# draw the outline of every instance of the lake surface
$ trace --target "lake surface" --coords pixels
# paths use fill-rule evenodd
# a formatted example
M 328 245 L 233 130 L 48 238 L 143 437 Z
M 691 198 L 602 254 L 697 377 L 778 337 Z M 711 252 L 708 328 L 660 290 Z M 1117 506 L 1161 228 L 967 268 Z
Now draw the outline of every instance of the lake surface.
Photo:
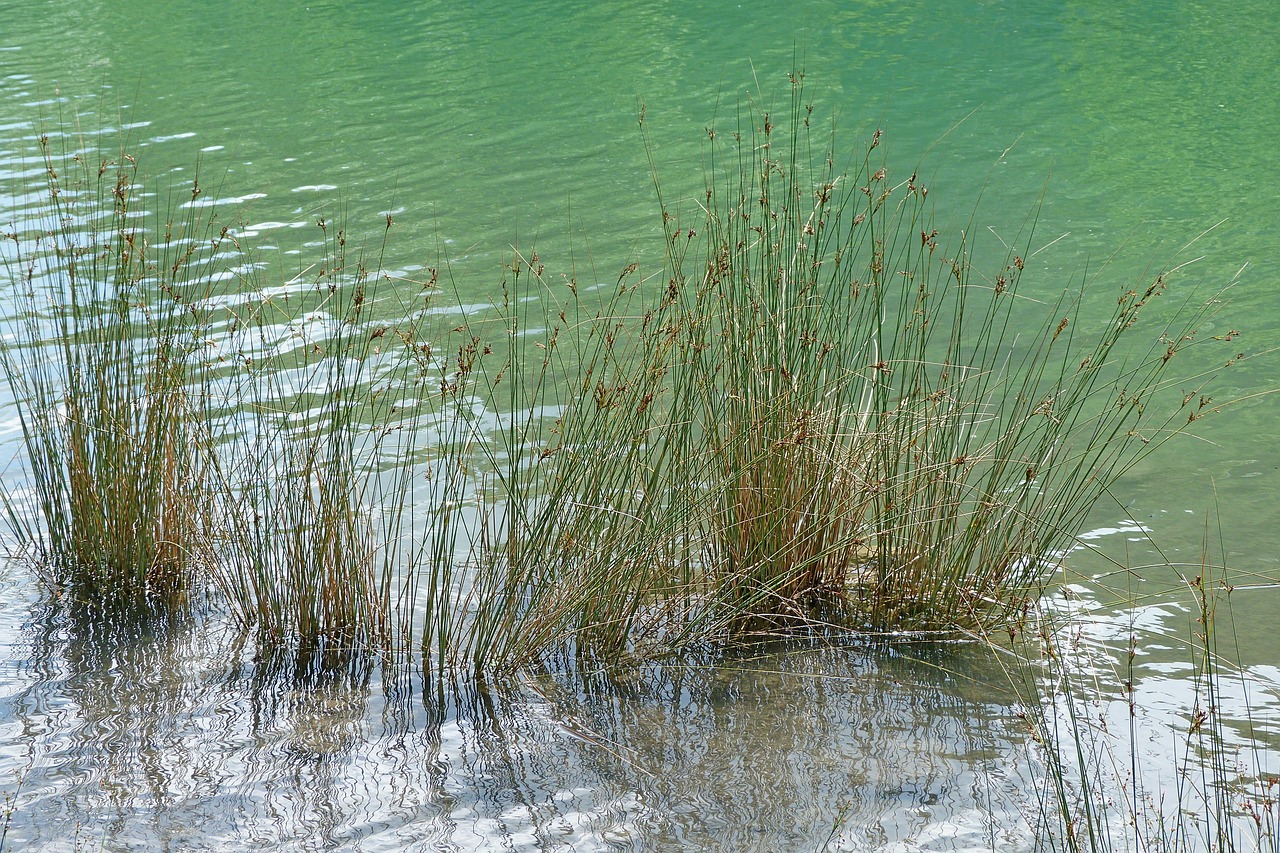
M 1184 726 L 1194 687 L 1185 644 L 1193 627 L 1181 576 L 1198 566 L 1206 530 L 1233 570 L 1229 651 L 1251 680 L 1229 706 L 1238 722 L 1251 715 L 1274 773 L 1280 749 L 1280 587 L 1278 396 L 1280 329 L 1280 144 L 1280 22 L 1272 3 L 1002 2 L 455 4 L 0 2 L 0 231 L 34 214 L 24 182 L 39 174 L 37 135 L 57 126 L 126 137 L 149 175 L 200 176 L 208 200 L 236 213 L 239 234 L 282 282 L 310 262 L 319 217 L 341 217 L 353 241 L 379 245 L 388 214 L 395 220 L 383 265 L 410 275 L 446 265 L 464 303 L 491 304 L 510 247 L 538 251 L 547 268 L 610 284 L 629 263 L 661 263 L 663 237 L 640 111 L 666 202 L 690 211 L 701 191 L 706 130 L 732 128 L 742 104 L 787 102 L 787 72 L 802 65 L 817 118 L 835 122 L 852 160 L 878 127 L 893 163 L 928 176 L 941 233 L 968 229 L 992 255 L 1038 210 L 1026 293 L 1048 300 L 1106 266 L 1083 299 L 1085 317 L 1100 317 L 1151 269 L 1185 263 L 1167 300 L 1205 299 L 1234 282 L 1207 336 L 1237 330 L 1244 359 L 1228 370 L 1206 362 L 1219 412 L 1133 470 L 1095 514 L 1084 542 L 1136 571 L 1120 572 L 1084 547 L 1068 557 L 1065 580 L 1087 647 L 1119 658 L 1134 634 L 1144 651 L 1135 664 L 1145 760 L 1171 774 L 1170 720 Z M 27 569 L 16 562 L 0 573 L 0 786 L 17 797 L 8 842 L 16 849 L 332 849 L 961 850 L 1033 848 L 1036 762 L 997 658 L 973 645 L 782 649 L 686 669 L 652 664 L 623 679 L 581 673 L 531 676 L 505 690 L 453 689 L 377 669 L 300 680 L 269 671 L 219 617 L 110 632 L 52 612 Z M 16 455 L 20 438 L 9 403 L 0 412 L 0 454 Z

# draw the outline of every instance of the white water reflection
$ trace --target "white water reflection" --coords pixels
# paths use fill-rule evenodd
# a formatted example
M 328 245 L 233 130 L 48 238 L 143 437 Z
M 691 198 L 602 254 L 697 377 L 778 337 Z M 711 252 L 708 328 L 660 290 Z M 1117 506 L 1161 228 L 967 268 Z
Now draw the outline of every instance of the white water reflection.
M 1254 606 L 1248 597 L 1264 591 L 1261 586 L 1237 590 L 1231 585 L 1232 571 L 1216 566 L 1207 551 L 1198 564 L 1143 567 L 1142 574 L 1165 573 L 1177 581 L 1155 593 L 1130 593 L 1129 601 L 1115 601 L 1114 593 L 1091 582 L 1066 583 L 1046 601 L 1053 653 L 1043 658 L 1042 711 L 1057 740 L 1078 814 L 1087 799 L 1095 810 L 1094 822 L 1117 839 L 1147 839 L 1147 843 L 1191 850 L 1218 849 L 1229 843 L 1243 849 L 1273 850 L 1280 846 L 1280 806 L 1273 793 L 1280 771 L 1280 667 L 1239 661 L 1235 614 L 1237 602 L 1246 613 Z M 1146 526 L 1128 520 L 1089 532 L 1090 545 L 1142 529 L 1139 540 L 1148 541 Z M 1139 573 L 1121 569 L 1138 590 L 1145 581 Z M 1117 570 L 1098 571 L 1093 581 L 1112 580 Z

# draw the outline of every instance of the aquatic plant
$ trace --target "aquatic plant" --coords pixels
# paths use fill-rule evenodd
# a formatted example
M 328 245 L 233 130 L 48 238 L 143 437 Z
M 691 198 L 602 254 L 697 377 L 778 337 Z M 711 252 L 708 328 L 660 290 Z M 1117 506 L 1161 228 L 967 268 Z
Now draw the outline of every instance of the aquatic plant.
M 265 653 L 282 649 L 336 659 L 363 651 L 389 651 L 395 641 L 408 642 L 408 616 L 413 606 L 415 547 L 410 541 L 409 503 L 418 471 L 421 416 L 431 396 L 417 356 L 425 287 L 413 282 L 392 282 L 378 264 L 367 268 L 364 253 L 348 258 L 345 231 L 322 217 L 316 222 L 324 235 L 325 255 L 318 263 L 275 290 L 245 289 L 221 302 L 230 319 L 217 330 L 215 357 L 205 364 L 219 393 L 208 398 L 199 422 L 210 438 L 217 527 L 223 542 L 215 576 L 235 616 L 256 632 Z M 397 297 L 397 284 L 411 295 L 373 313 L 384 286 L 390 297 Z
M 67 150 L 59 152 L 47 134 L 40 137 L 44 204 L 41 215 L 14 223 L 4 237 L 3 258 L 9 296 L 15 307 L 0 345 L 0 357 L 22 427 L 27 483 L 3 492 L 8 529 L 54 590 L 85 604 L 181 603 L 198 582 L 210 563 L 203 499 L 204 469 L 189 418 L 188 374 L 205 319 L 197 306 L 210 284 L 208 258 L 217 254 L 227 234 L 212 230 L 195 206 L 178 206 L 173 196 L 153 209 L 156 195 L 141 185 L 135 162 L 124 146 L 106 155 L 63 128 Z M 195 181 L 183 191 L 193 200 L 202 192 Z
M 854 156 L 819 129 L 797 73 L 782 115 L 758 94 L 739 109 L 733 128 L 708 131 L 704 193 L 690 202 L 667 202 L 657 150 L 648 147 L 663 230 L 663 264 L 649 273 L 630 262 L 613 281 L 581 285 L 575 267 L 557 278 L 535 251 L 512 248 L 492 311 L 451 303 L 434 270 L 423 283 L 392 279 L 378 257 L 348 254 L 346 230 L 320 217 L 325 257 L 273 289 L 230 227 L 210 231 L 192 203 L 177 224 L 155 213 L 149 231 L 132 205 L 134 174 L 104 160 L 80 209 L 49 159 L 49 224 L 11 237 L 10 275 L 26 295 L 17 338 L 4 346 L 8 377 L 19 403 L 44 527 L 34 526 L 11 490 L 6 500 L 11 527 L 51 567 L 87 567 L 77 584 L 92 596 L 95 583 L 145 596 L 187 588 L 190 567 L 210 568 L 231 611 L 268 645 L 304 650 L 402 647 L 416 637 L 438 668 L 488 671 L 522 667 L 566 651 L 611 660 L 831 626 L 874 632 L 954 632 L 1013 620 L 1036 599 L 1091 506 L 1129 466 L 1215 406 L 1200 391 L 1205 377 L 1168 379 L 1213 303 L 1174 312 L 1142 346 L 1130 342 L 1143 316 L 1169 285 L 1168 272 L 1119 294 L 1106 322 L 1081 323 L 1079 301 L 1104 285 L 1096 272 L 1044 302 L 1023 298 L 1035 217 L 984 274 L 969 227 L 949 242 L 933 223 L 933 200 L 919 168 L 902 178 L 892 171 L 878 130 Z
M 468 378 L 506 423 L 482 450 L 494 464 L 484 542 L 450 611 L 470 614 L 451 655 L 481 669 L 526 664 L 557 648 L 597 654 L 659 653 L 828 622 L 879 632 L 948 632 L 1015 619 L 1040 593 L 1089 510 L 1123 471 L 1212 408 L 1201 377 L 1169 377 L 1215 300 L 1185 308 L 1156 326 L 1148 344 L 1130 342 L 1148 308 L 1169 287 L 1169 271 L 1136 288 L 1120 287 L 1112 316 L 1100 325 L 1080 322 L 1079 300 L 1105 286 L 1096 272 L 1044 303 L 1022 298 L 1035 218 L 989 273 L 980 272 L 966 231 L 949 247 L 933 223 L 928 188 L 919 170 L 894 178 L 877 131 L 846 171 L 834 137 L 822 146 L 797 73 L 786 115 L 776 116 L 758 97 L 740 111 L 732 131 L 709 130 L 705 193 L 692 212 L 667 204 L 656 178 L 666 245 L 664 269 L 637 282 L 633 263 L 594 307 L 585 305 L 572 273 L 559 284 L 533 253 L 514 257 L 504 288 L 528 288 L 504 299 L 505 355 Z
M 140 604 L 166 612 L 185 605 L 194 586 L 209 580 L 238 622 L 254 630 L 264 651 L 349 652 L 411 645 L 416 554 L 451 528 L 428 529 L 413 543 L 410 496 L 437 455 L 418 429 L 439 385 L 426 307 L 438 283 L 394 280 L 361 251 L 348 255 L 344 230 L 321 217 L 323 257 L 278 287 L 267 287 L 267 271 L 230 221 L 220 222 L 198 179 L 166 194 L 147 189 L 125 139 L 106 156 L 90 136 L 65 156 L 44 136 L 40 216 L 15 223 L 4 235 L 3 259 L 14 307 L 0 351 L 23 431 L 23 479 L 10 480 L 2 495 L 14 546 L 32 560 L 57 596 L 108 619 Z
M 714 511 L 701 531 L 710 546 L 705 565 L 730 611 L 805 616 L 809 597 L 833 594 L 849 603 L 864 626 L 879 631 L 947 630 L 1007 618 L 1036 597 L 1090 508 L 1120 474 L 1203 411 L 1206 399 L 1168 397 L 1168 370 L 1211 308 L 1193 306 L 1154 330 L 1153 341 L 1118 346 L 1167 286 L 1167 273 L 1133 290 L 1120 287 L 1114 314 L 1100 325 L 1081 329 L 1077 308 L 1081 293 L 1103 287 L 1095 274 L 1044 306 L 1022 299 L 1034 219 L 990 272 L 980 272 L 968 231 L 947 246 L 933 224 L 927 187 L 918 170 L 895 178 L 875 132 L 853 172 L 839 172 L 836 143 L 815 147 L 802 76 L 793 74 L 789 116 L 778 120 L 760 106 L 745 111 L 724 150 L 713 139 L 700 253 L 688 257 L 690 225 L 667 213 L 669 295 L 684 339 L 681 358 L 704 380 L 679 382 L 677 411 L 699 424 L 696 440 L 721 466 L 712 486 Z
M 637 658 L 682 655 L 677 667 L 704 665 L 730 647 L 784 634 L 946 636 L 1040 627 L 1044 662 L 1008 670 L 1024 691 L 1024 722 L 1047 774 L 1035 826 L 1047 849 L 1109 849 L 1132 830 L 1139 846 L 1172 850 L 1276 847 L 1274 780 L 1260 757 L 1243 783 L 1230 755 L 1220 703 L 1223 664 L 1213 647 L 1218 588 L 1206 559 L 1189 585 L 1198 609 L 1196 692 L 1172 810 L 1130 776 L 1106 774 L 1125 763 L 1088 718 L 1089 705 L 1122 689 L 1074 670 L 1048 617 L 1024 623 L 1092 506 L 1132 464 L 1217 406 L 1201 391 L 1207 376 L 1169 378 L 1213 302 L 1166 314 L 1146 344 L 1134 342 L 1171 274 L 1118 292 L 1109 318 L 1086 323 L 1079 303 L 1105 285 L 1096 271 L 1044 302 L 1025 298 L 1035 218 L 984 275 L 968 227 L 950 245 L 934 224 L 929 191 L 919 169 L 895 178 L 878 130 L 844 169 L 835 138 L 822 144 L 798 74 L 784 117 L 751 100 L 731 131 L 709 131 L 704 194 L 693 203 L 670 203 L 655 176 L 663 230 L 663 265 L 647 274 L 637 262 L 584 286 L 575 267 L 557 277 L 534 250 L 512 247 L 492 311 L 451 303 L 434 269 L 421 282 L 388 275 L 378 257 L 348 252 L 346 230 L 321 217 L 324 257 L 273 288 L 234 231 L 201 218 L 198 181 L 153 211 L 129 156 L 76 155 L 62 163 L 45 146 L 46 218 L 15 225 L 2 254 L 19 309 L 0 350 L 21 421 L 31 488 L 3 492 L 9 530 L 85 625 L 122 625 L 120 606 L 181 607 L 206 576 L 255 645 L 255 673 L 268 684 L 284 673 L 301 696 L 344 669 L 362 685 L 381 664 L 386 694 L 418 649 L 435 675 L 472 674 L 477 695 L 487 695 L 486 677 L 533 669 L 609 677 Z M 108 646 L 131 640 L 105 630 Z
M 461 329 L 452 373 L 441 384 L 459 415 L 459 436 L 465 436 L 477 469 L 468 489 L 471 517 L 459 516 L 462 556 L 450 577 L 452 585 L 427 612 L 423 637 L 433 636 L 437 665 L 470 667 L 482 671 L 516 665 L 575 638 L 605 654 L 621 654 L 635 638 L 632 629 L 644 603 L 660 589 L 669 561 L 647 547 L 666 548 L 665 540 L 652 536 L 662 505 L 645 497 L 661 491 L 646 479 L 664 472 L 635 431 L 644 421 L 615 416 L 606 382 L 631 370 L 643 355 L 626 342 L 628 306 L 643 297 L 625 269 L 615 293 L 580 292 L 574 274 L 553 282 L 536 253 L 514 252 L 505 272 L 497 318 L 474 317 Z

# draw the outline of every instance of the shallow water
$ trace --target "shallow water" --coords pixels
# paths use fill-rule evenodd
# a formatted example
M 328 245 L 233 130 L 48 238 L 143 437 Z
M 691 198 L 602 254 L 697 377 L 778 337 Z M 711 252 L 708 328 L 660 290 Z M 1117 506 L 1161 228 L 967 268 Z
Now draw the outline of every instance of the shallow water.
M 354 665 L 343 672 L 300 672 L 255 658 L 211 619 L 133 632 L 76 623 L 31 603 L 37 617 L 24 629 L 5 628 L 18 639 L 6 669 L 4 766 L 23 777 L 18 810 L 9 838 L 15 849 L 73 849 L 70 827 L 90 850 L 103 838 L 109 849 L 679 849 L 803 849 L 831 834 L 833 850 L 945 839 L 950 850 L 1026 844 L 1028 763 L 1021 735 L 1010 730 L 1012 693 L 998 690 L 994 661 L 974 646 L 818 649 L 763 652 L 692 669 L 654 665 L 621 675 L 530 675 L 503 689 L 448 689 Z
M 198 165 L 206 193 L 281 285 L 314 257 L 320 217 L 343 217 L 354 239 L 378 245 L 388 213 L 395 220 L 384 266 L 414 279 L 443 264 L 472 308 L 490 303 L 508 247 L 537 248 L 549 268 L 608 283 L 630 262 L 661 260 L 660 222 L 638 117 L 641 103 L 665 198 L 687 211 L 700 188 L 705 128 L 731 128 L 743 99 L 786 102 L 786 73 L 801 56 L 820 119 L 836 116 L 851 155 L 881 126 L 893 161 L 929 177 L 941 231 L 971 228 L 993 253 L 1040 204 L 1027 282 L 1045 299 L 1110 262 L 1085 299 L 1085 316 L 1100 314 L 1148 266 L 1197 260 L 1177 280 L 1207 296 L 1240 275 L 1209 335 L 1240 328 L 1246 360 L 1217 374 L 1216 400 L 1245 398 L 1131 472 L 1096 516 L 1094 546 L 1136 571 L 1124 572 L 1082 550 L 1068 558 L 1066 579 L 1090 605 L 1081 635 L 1122 662 L 1130 633 L 1143 638 L 1135 670 L 1156 776 L 1173 760 L 1158 735 L 1167 720 L 1185 721 L 1193 681 L 1185 646 L 1194 629 L 1181 576 L 1195 573 L 1207 529 L 1234 569 L 1229 652 L 1253 679 L 1229 704 L 1239 732 L 1248 716 L 1275 765 L 1280 531 L 1274 523 L 1280 397 L 1258 396 L 1275 386 L 1280 251 L 1276 245 L 1280 28 L 1270 4 L 1008 3 L 782 3 L 759 9 L 735 3 L 457 4 L 420 9 L 397 3 L 222 4 L 58 3 L 0 1 L 0 172 L 0 230 L 32 217 L 35 202 L 22 183 L 40 174 L 34 140 L 43 128 L 127 136 L 149 174 L 189 179 Z M 41 849 L 238 849 L 803 849 L 1009 849 L 1033 844 L 1026 816 L 1037 808 L 1027 742 L 997 660 L 975 648 L 865 647 L 800 651 L 688 670 L 652 666 L 622 681 L 558 672 L 488 694 L 395 681 L 375 668 L 319 681 L 271 671 L 215 616 L 137 635 L 100 635 L 50 608 L 21 564 L 3 572 L 0 786 L 18 795 L 9 843 Z M 18 449 L 7 389 L 0 417 L 0 454 Z M 282 325 L 282 343 L 306 333 Z
M 533 673 L 500 687 L 446 685 L 356 662 L 343 669 L 318 670 L 259 657 L 216 617 L 111 629 L 65 615 L 10 580 L 0 623 L 10 641 L 4 667 L 0 758 L 19 806 L 8 832 L 9 849 L 212 850 L 236 849 L 467 850 L 1029 850 L 1037 847 L 1043 763 L 1019 713 L 1024 708 L 995 654 L 976 644 L 866 644 L 761 649 L 690 666 L 652 664 L 609 674 L 582 672 Z M 1190 667 L 1169 663 L 1184 612 L 1172 605 L 1139 607 L 1130 620 L 1099 611 L 1077 586 L 1064 608 L 1083 609 L 1059 647 L 1103 672 L 1136 635 L 1143 646 L 1135 668 L 1137 717 L 1120 688 L 1088 691 L 1089 737 L 1110 738 L 1129 729 L 1147 782 L 1170 774 L 1178 740 L 1170 735 L 1195 702 Z M 1280 741 L 1280 682 L 1268 667 L 1254 671 L 1247 682 L 1224 678 L 1222 697 L 1231 720 L 1251 721 L 1252 731 L 1229 726 L 1226 735 L 1244 777 L 1274 772 Z

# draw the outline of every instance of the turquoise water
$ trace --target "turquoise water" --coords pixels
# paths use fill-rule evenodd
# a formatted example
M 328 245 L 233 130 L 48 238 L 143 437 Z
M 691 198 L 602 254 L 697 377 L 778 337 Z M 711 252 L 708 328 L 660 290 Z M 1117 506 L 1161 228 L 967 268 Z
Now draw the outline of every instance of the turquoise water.
M 239 211 L 241 231 L 283 281 L 305 263 L 319 217 L 342 215 L 354 240 L 380 241 L 387 214 L 395 220 L 386 266 L 414 275 L 445 260 L 466 301 L 490 302 L 509 247 L 537 248 L 547 267 L 610 283 L 629 262 L 661 262 L 660 226 L 640 111 L 666 198 L 687 210 L 700 191 L 706 129 L 730 130 L 742 103 L 786 104 L 786 72 L 803 64 L 818 118 L 835 122 L 851 159 L 877 127 L 902 172 L 922 166 L 944 235 L 970 228 L 992 252 L 1039 210 L 1029 292 L 1047 299 L 1108 263 L 1084 303 L 1096 316 L 1151 266 L 1185 263 L 1170 302 L 1235 283 L 1210 335 L 1237 329 L 1247 359 L 1219 376 L 1212 393 L 1228 406 L 1194 437 L 1174 442 L 1126 478 L 1092 524 L 1106 553 L 1136 565 L 1163 560 L 1134 528 L 1145 527 L 1169 559 L 1197 561 L 1207 519 L 1239 573 L 1233 603 L 1240 658 L 1267 682 L 1259 706 L 1275 700 L 1280 533 L 1274 508 L 1280 474 L 1278 381 L 1280 254 L 1275 229 L 1280 202 L 1280 21 L 1271 2 L 1147 4 L 1134 2 L 732 3 L 250 3 L 0 2 L 0 229 L 32 213 L 18 180 L 33 169 L 37 133 L 58 125 L 125 133 L 151 175 L 200 176 L 207 196 Z M 454 707 L 448 734 L 430 745 L 421 719 L 407 725 L 409 746 L 388 746 L 378 688 L 280 700 L 280 725 L 237 718 L 256 700 L 206 633 L 167 639 L 121 669 L 132 679 L 169 679 L 187 704 L 170 716 L 164 691 L 122 708 L 92 704 L 95 691 L 118 692 L 112 668 L 80 653 L 74 625 L 32 654 L 31 601 L 23 591 L 3 611 L 8 704 L 0 773 L 24 767 L 39 792 L 23 830 L 52 848 L 76 820 L 113 850 L 159 840 L 176 848 L 253 846 L 264 832 L 297 839 L 319 831 L 332 847 L 390 848 L 407 839 L 428 849 L 555 846 L 550 828 L 565 820 L 580 848 L 815 849 L 847 800 L 854 802 L 847 847 L 991 847 L 1027 797 L 999 768 L 1023 747 L 1011 730 L 975 740 L 969 729 L 1009 720 L 1008 701 L 977 701 L 871 655 L 860 672 L 886 697 L 880 707 L 846 678 L 824 705 L 805 679 L 731 667 L 687 693 L 662 673 L 652 696 L 617 684 L 567 704 L 542 697 L 502 716 L 513 729 L 509 742 Z M 1185 620 L 1163 595 L 1180 584 L 1170 568 L 1083 587 L 1111 614 L 1106 586 L 1156 595 L 1148 631 L 1185 637 Z M 1168 673 L 1177 648 L 1152 658 L 1148 681 L 1157 708 L 1179 693 Z M 387 775 L 406 777 L 395 809 L 375 789 Z M 740 757 L 771 743 L 774 774 Z M 835 767 L 880 750 L 854 782 Z M 849 734 L 863 713 L 890 741 Z M 1068 568 L 1087 577 L 1107 568 L 1079 554 Z M 293 787 L 274 795 L 265 781 L 284 766 Z M 776 811 L 748 795 L 777 784 Z M 4 582 L 17 591 L 29 586 L 16 567 Z M 223 706 L 202 697 L 223 688 L 235 695 Z M 336 738 L 322 748 L 294 744 L 301 737 Z M 986 666 L 966 658 L 938 670 Z M 859 665 L 813 661 L 815 671 Z

